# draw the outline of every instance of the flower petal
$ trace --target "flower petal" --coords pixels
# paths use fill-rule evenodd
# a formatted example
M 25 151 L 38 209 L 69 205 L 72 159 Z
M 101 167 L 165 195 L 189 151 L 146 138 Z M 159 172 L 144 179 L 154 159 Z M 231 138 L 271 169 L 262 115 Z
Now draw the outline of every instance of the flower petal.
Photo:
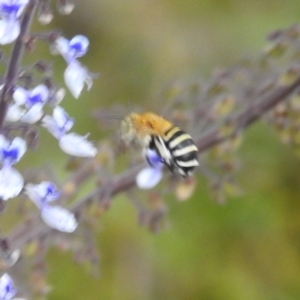
M 56 122 L 60 128 L 65 128 L 64 133 L 69 131 L 73 126 L 74 124 L 74 120 L 71 118 L 69 116 L 66 112 L 61 106 L 58 106 L 54 108 L 53 113 L 53 117 Z
M 15 137 L 12 141 L 9 147 L 8 146 L 8 150 L 15 149 L 17 149 L 18 153 L 18 155 L 16 159 L 13 163 L 17 163 L 22 157 L 25 153 L 27 148 L 25 140 L 19 137 Z
M 73 232 L 76 228 L 78 224 L 73 214 L 67 210 L 59 206 L 52 206 L 46 205 L 43 209 L 41 213 L 41 216 L 44 222 L 49 226 L 60 231 L 65 232 Z
M 92 79 L 88 72 L 88 70 L 79 63 L 79 62 L 75 60 L 69 64 L 64 73 L 64 79 L 66 84 L 74 98 L 76 98 L 77 99 L 80 95 L 86 83 L 87 86 L 88 91 L 91 88 L 92 84 Z
M 56 50 L 61 54 L 68 64 L 71 64 L 77 57 L 81 57 L 86 54 L 89 45 L 89 41 L 85 36 L 81 35 L 76 35 L 78 36 L 73 37 L 70 41 L 62 37 L 59 37 L 55 42 Z
M 37 122 L 42 118 L 43 114 L 43 108 L 44 104 L 42 103 L 38 103 L 34 105 L 22 116 L 20 120 L 24 122 L 29 124 L 33 124 Z
M 17 19 L 15 18 L 17 18 L 21 15 L 24 10 L 25 7 L 29 1 L 30 0 L 1 0 L 0 11 L 0 13 L 1 17 L 5 18 L 9 18 L 9 17 Z
M 71 49 L 72 49 L 74 53 L 73 56 L 74 58 L 81 57 L 86 54 L 89 45 L 89 41 L 85 36 L 81 35 L 76 35 L 70 40 L 69 45 Z
M 53 117 L 49 116 L 45 116 L 42 121 L 42 126 L 44 126 L 53 136 L 59 140 L 63 135 L 71 129 L 74 124 L 74 120 L 68 116 L 68 115 L 62 107 L 58 106 L 54 108 L 53 113 Z
M 144 189 L 149 189 L 157 185 L 161 179 L 162 177 L 162 171 L 159 169 L 152 168 L 148 167 L 150 168 L 145 168 L 139 172 L 136 178 L 136 183 L 139 188 Z
M 155 150 L 150 150 L 152 149 L 147 148 L 146 153 L 145 152 L 146 159 L 148 163 L 151 167 L 161 169 L 164 165 L 162 161 L 162 158 L 157 154 Z
M 14 3 L 14 4 L 19 5 L 19 9 L 16 15 L 16 17 L 20 17 L 26 6 L 28 4 L 29 0 L 15 0 Z
M 54 106 L 58 106 L 61 102 L 65 96 L 66 92 L 67 91 L 63 88 L 61 88 L 57 90 L 52 96 L 50 102 L 51 100 L 50 104 Z
M 7 165 L 12 166 L 10 165 L 15 164 L 19 161 L 26 151 L 27 148 L 26 143 L 23 139 L 18 137 L 14 138 L 11 142 L 1 135 L 0 136 L 0 159 L 3 165 Z
M 0 299 L 3 300 L 9 300 L 13 298 L 13 297 L 17 292 L 18 291 L 14 288 L 14 284 L 12 278 L 6 273 L 2 275 L 2 276 L 0 279 Z
M 23 115 L 24 115 L 26 111 L 18 105 L 17 104 L 13 104 L 9 106 L 5 119 L 5 121 L 12 122 L 16 122 L 20 120 Z
M 48 88 L 45 85 L 41 84 L 36 87 L 31 91 L 31 95 L 32 97 L 36 95 L 39 95 L 41 98 L 41 102 L 45 103 L 48 100 L 49 96 L 50 93 Z
M 46 115 L 42 120 L 42 126 L 46 128 L 56 139 L 60 139 L 60 138 L 62 134 L 61 130 L 52 116 Z
M 19 105 L 25 105 L 28 97 L 29 97 L 29 92 L 25 89 L 21 87 L 20 87 L 16 88 L 16 89 L 13 94 L 13 98 L 15 102 Z
M 8 148 L 10 144 L 8 140 L 2 135 L 0 135 L 0 149 L 6 149 Z
M 20 173 L 14 169 L 12 168 L 3 168 L 0 172 L 0 198 L 1 198 L 6 201 L 7 200 L 14 197 L 18 196 L 22 189 L 24 185 L 24 180 Z
M 13 19 L 9 18 L 11 19 L 1 19 L 0 22 L 0 43 L 1 45 L 5 45 L 11 43 L 16 40 L 19 35 L 20 31 L 20 25 L 18 20 Z
M 59 144 L 60 148 L 66 153 L 70 155 L 81 157 L 93 157 L 98 153 L 97 149 L 91 142 L 86 139 L 86 136 L 82 136 L 75 133 L 70 133 L 65 135 L 60 139 Z
M 44 181 L 39 184 L 34 184 L 28 183 L 25 188 L 25 192 L 27 196 L 31 199 L 36 206 L 41 209 L 43 205 L 51 202 L 56 200 L 60 197 L 61 193 L 56 188 L 55 184 L 54 184 L 50 182 Z
M 64 58 L 67 54 L 69 49 L 69 42 L 66 38 L 62 37 L 60 37 L 56 39 L 55 44 L 56 49 L 60 55 L 61 54 Z

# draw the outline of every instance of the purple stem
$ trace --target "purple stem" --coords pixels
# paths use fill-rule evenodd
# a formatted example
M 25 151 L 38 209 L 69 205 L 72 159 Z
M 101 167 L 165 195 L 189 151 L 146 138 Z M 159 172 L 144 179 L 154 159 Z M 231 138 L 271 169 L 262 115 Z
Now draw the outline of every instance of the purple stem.
M 19 36 L 18 37 L 14 44 L 9 61 L 9 62 L 5 76 L 4 84 L 0 98 L 0 131 L 2 129 L 7 110 L 7 106 L 12 97 L 13 91 L 18 75 L 20 64 L 25 48 L 26 43 L 25 41 L 29 31 L 31 23 L 37 3 L 37 0 L 30 0 L 26 8 L 21 21 L 20 27 L 21 27 Z

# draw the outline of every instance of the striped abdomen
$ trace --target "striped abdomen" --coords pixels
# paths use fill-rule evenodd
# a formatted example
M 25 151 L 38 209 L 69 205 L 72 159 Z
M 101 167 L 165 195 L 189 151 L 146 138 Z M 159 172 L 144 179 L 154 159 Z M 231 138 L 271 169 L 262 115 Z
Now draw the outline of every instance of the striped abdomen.
M 177 127 L 173 127 L 164 133 L 166 134 L 162 137 L 156 136 L 152 138 L 152 142 L 150 143 L 150 147 L 156 150 L 157 153 L 163 158 L 165 162 L 172 172 L 175 166 L 183 177 L 191 175 L 195 167 L 199 165 L 198 158 L 198 150 L 195 144 L 190 135 L 183 131 Z

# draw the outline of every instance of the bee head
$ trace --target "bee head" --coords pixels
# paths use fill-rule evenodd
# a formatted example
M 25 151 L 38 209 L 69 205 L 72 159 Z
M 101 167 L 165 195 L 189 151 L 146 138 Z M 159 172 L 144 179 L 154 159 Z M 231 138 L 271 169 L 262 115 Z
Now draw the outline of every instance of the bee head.
M 131 119 L 129 115 L 128 117 L 121 121 L 120 132 L 121 130 L 121 136 L 122 140 L 123 140 L 127 143 L 129 143 L 134 139 L 136 135 L 136 131 L 135 130 Z

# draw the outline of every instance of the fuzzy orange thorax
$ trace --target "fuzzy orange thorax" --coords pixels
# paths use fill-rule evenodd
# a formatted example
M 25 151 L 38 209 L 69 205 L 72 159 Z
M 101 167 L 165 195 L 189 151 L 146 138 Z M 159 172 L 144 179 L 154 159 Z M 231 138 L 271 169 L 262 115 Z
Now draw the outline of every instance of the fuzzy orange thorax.
M 167 130 L 168 130 L 173 127 L 173 124 L 165 119 L 153 113 L 147 112 L 146 113 L 138 114 L 134 113 L 130 115 L 130 118 L 135 129 L 138 135 L 142 136 L 149 135 L 156 135 L 163 136 Z

